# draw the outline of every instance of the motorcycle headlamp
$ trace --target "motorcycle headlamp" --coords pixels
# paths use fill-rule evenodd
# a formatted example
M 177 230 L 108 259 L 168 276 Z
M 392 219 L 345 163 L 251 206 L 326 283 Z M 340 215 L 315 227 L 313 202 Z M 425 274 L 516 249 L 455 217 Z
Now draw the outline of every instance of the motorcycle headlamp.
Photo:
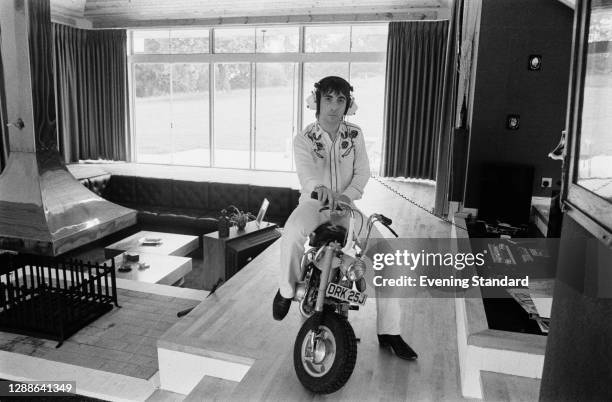
M 362 260 L 358 259 L 356 259 L 354 263 L 349 266 L 346 273 L 347 278 L 351 281 L 356 281 L 360 279 L 364 276 L 365 270 L 365 264 Z

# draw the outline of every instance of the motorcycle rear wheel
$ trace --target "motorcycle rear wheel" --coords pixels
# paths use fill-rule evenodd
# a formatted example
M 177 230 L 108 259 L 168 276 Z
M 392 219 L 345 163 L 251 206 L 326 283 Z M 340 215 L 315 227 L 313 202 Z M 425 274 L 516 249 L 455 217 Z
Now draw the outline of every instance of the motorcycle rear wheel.
M 302 325 L 294 345 L 294 365 L 298 378 L 304 387 L 317 394 L 327 394 L 335 392 L 344 386 L 350 377 L 355 366 L 357 351 L 356 337 L 350 323 L 343 317 L 335 313 L 328 312 L 324 314 L 318 327 L 318 332 L 315 337 L 317 345 L 314 355 L 309 355 L 312 339 L 312 331 L 316 317 L 311 317 Z

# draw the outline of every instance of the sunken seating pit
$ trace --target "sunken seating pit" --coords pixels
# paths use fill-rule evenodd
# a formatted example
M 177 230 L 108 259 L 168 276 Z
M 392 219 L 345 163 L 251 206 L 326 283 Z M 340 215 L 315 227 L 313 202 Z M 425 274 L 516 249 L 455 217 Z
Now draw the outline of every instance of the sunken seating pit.
M 151 230 L 158 230 L 177 233 L 200 235 L 217 230 L 217 220 L 221 210 L 231 205 L 243 210 L 256 214 L 263 199 L 266 198 L 271 202 L 265 219 L 282 226 L 298 203 L 299 191 L 289 188 L 245 184 L 182 180 L 109 174 L 103 174 L 79 179 L 82 184 L 109 201 L 134 209 L 138 211 L 138 226 Z

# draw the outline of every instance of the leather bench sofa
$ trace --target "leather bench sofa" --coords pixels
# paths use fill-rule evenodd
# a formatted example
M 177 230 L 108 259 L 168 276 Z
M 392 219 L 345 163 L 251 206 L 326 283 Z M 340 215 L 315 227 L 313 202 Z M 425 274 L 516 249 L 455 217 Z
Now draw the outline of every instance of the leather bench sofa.
M 265 219 L 282 227 L 290 214 L 297 205 L 299 197 L 299 191 L 289 188 L 243 184 L 180 180 L 120 175 L 103 174 L 96 176 L 83 178 L 79 181 L 91 190 L 109 201 L 134 209 L 138 211 L 138 230 L 151 230 L 198 235 L 216 231 L 220 211 L 230 205 L 234 205 L 240 209 L 256 214 L 264 198 L 268 199 L 270 203 Z

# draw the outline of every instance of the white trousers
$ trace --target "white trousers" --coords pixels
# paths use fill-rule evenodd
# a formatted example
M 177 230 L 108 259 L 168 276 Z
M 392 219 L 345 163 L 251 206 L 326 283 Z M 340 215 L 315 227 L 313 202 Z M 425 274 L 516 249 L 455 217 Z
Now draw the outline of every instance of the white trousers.
M 286 298 L 292 298 L 294 294 L 294 287 L 300 276 L 300 265 L 302 256 L 304 252 L 304 244 L 309 234 L 321 224 L 330 220 L 330 211 L 319 212 L 321 205 L 317 200 L 302 199 L 296 209 L 292 213 L 285 224 L 281 240 L 279 288 L 281 295 Z M 401 328 L 401 315 L 400 304 L 398 299 L 376 297 L 377 317 L 377 334 L 399 335 Z

